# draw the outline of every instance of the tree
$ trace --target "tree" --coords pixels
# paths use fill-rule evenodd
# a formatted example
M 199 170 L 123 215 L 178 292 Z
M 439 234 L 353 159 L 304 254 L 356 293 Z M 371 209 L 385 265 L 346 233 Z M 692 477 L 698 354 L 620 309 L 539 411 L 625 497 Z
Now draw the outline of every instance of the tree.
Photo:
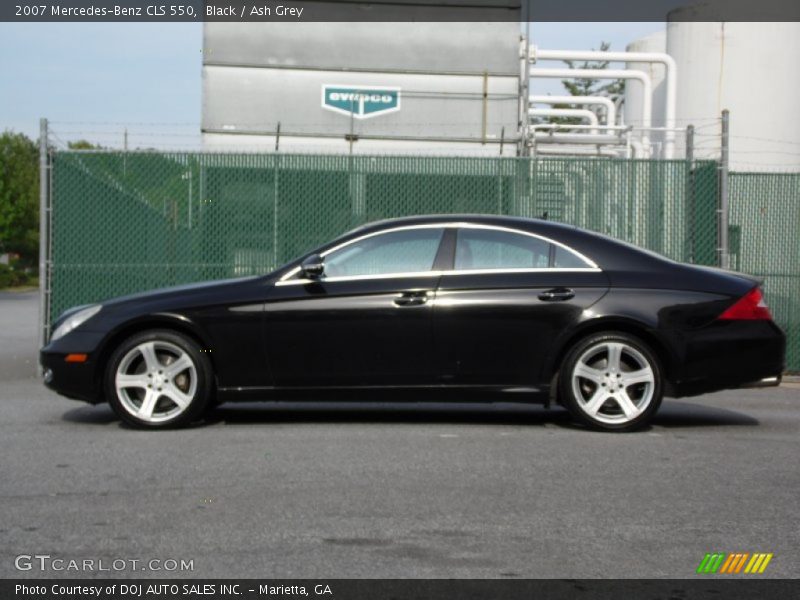
M 39 179 L 38 150 L 37 145 L 23 134 L 6 131 L 0 134 L 0 253 L 16 253 L 20 254 L 22 264 L 31 265 L 37 263 L 39 236 L 38 228 L 39 212 Z
M 561 80 L 563 84 L 571 96 L 605 96 L 615 101 L 624 95 L 625 87 L 625 80 L 621 79 L 613 80 L 608 83 L 603 83 L 603 80 L 583 78 L 577 78 L 572 80 Z M 571 59 L 564 61 L 570 69 L 592 69 L 599 70 L 606 69 L 609 65 L 611 61 L 586 61 L 577 65 Z M 600 51 L 605 52 L 610 49 L 610 43 L 606 42 L 601 42 Z
M 86 140 L 80 139 L 82 140 L 72 141 L 68 142 L 68 148 L 72 150 L 85 150 L 102 149 L 102 146 L 96 145 Z
M 570 96 L 605 96 L 615 102 L 624 95 L 625 87 L 625 79 L 619 79 L 611 81 L 585 78 L 577 78 L 561 80 Z M 570 69 L 590 69 L 601 70 L 609 67 L 610 61 L 585 61 L 580 63 L 570 60 L 564 60 Z M 553 117 L 545 119 L 541 119 L 540 122 L 564 125 L 573 125 L 581 123 L 581 119 L 572 117 Z M 583 106 L 569 104 L 557 104 L 552 108 L 586 108 Z M 610 43 L 601 41 L 600 51 L 604 52 L 610 50 Z M 598 110 L 593 107 L 589 107 L 590 110 Z

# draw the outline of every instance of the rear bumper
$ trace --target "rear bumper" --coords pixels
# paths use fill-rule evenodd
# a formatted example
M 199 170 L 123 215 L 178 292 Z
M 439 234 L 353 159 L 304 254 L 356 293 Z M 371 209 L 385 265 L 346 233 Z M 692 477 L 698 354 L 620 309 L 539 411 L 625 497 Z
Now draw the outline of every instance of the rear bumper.
M 671 396 L 690 396 L 727 389 L 769 387 L 780 385 L 785 365 L 785 336 L 778 326 L 771 321 L 718 321 L 700 331 L 695 332 L 686 339 L 683 374 L 672 385 Z
M 778 376 L 762 378 L 760 380 L 744 384 L 739 387 L 746 388 L 757 388 L 776 387 L 780 385 L 782 380 L 782 375 L 778 375 Z

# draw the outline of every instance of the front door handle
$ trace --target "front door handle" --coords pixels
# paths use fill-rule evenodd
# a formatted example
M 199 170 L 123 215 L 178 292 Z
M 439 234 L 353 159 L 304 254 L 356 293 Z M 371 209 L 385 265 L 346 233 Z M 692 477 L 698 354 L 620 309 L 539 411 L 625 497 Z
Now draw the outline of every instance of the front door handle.
M 411 291 L 407 292 L 404 292 L 394 299 L 394 304 L 401 307 L 422 305 L 428 302 L 428 291 Z
M 575 291 L 569 288 L 560 287 L 558 288 L 554 288 L 540 293 L 538 298 L 543 301 L 564 301 L 572 299 L 575 295 Z

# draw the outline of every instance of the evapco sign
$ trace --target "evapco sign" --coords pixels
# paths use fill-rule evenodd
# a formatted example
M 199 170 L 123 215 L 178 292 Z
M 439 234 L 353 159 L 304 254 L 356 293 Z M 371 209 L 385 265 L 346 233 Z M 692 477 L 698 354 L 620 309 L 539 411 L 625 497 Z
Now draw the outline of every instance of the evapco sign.
M 365 119 L 400 110 L 400 88 L 391 87 L 358 86 L 340 85 L 322 85 L 322 108 L 358 119 Z

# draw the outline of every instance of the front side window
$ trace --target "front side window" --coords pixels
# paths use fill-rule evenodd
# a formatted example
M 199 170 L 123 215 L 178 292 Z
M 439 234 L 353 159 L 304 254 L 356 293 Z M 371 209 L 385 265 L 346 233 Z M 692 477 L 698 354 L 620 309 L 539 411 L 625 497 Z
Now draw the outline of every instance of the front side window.
M 540 238 L 513 232 L 489 229 L 473 229 L 463 228 L 458 230 L 454 269 L 459 270 L 497 270 L 520 269 L 543 269 L 550 268 L 563 269 L 588 268 L 592 266 L 574 252 Z
M 443 233 L 443 228 L 422 228 L 396 231 L 377 235 L 354 242 L 325 256 L 325 277 L 339 277 L 381 275 L 430 271 L 433 267 Z

